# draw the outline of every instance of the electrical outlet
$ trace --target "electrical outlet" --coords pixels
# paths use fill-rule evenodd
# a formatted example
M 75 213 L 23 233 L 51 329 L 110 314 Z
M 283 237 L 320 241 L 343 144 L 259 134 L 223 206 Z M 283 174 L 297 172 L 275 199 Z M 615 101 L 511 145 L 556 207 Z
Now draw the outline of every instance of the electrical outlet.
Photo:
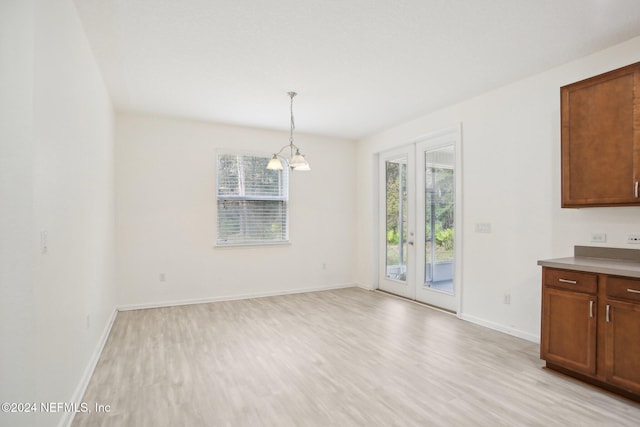
M 627 243 L 630 244 L 640 244 L 640 234 L 629 234 L 627 238 Z
M 165 273 L 160 273 L 159 276 L 159 281 L 161 282 L 165 282 L 166 280 L 166 278 Z
M 40 232 L 40 248 L 41 254 L 47 254 L 48 250 L 48 237 L 47 232 L 48 231 L 44 230 Z
M 606 234 L 604 233 L 591 233 L 591 242 L 596 243 L 605 243 L 606 241 Z
M 505 293 L 503 297 L 503 304 L 510 305 L 511 300 L 511 296 L 510 293 Z

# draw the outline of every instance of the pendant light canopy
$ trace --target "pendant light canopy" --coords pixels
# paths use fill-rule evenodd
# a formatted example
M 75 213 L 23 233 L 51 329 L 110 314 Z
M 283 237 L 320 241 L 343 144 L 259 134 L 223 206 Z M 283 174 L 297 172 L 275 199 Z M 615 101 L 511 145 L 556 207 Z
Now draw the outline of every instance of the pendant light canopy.
M 267 169 L 272 170 L 283 170 L 283 165 L 282 160 L 288 163 L 289 167 L 294 171 L 310 171 L 311 169 L 304 155 L 301 154 L 299 149 L 293 142 L 293 132 L 295 128 L 293 110 L 293 98 L 298 94 L 295 92 L 288 92 L 290 99 L 290 104 L 291 122 L 289 144 L 281 148 L 278 152 L 274 154 L 267 166 Z M 282 155 L 281 153 L 289 148 L 288 158 Z

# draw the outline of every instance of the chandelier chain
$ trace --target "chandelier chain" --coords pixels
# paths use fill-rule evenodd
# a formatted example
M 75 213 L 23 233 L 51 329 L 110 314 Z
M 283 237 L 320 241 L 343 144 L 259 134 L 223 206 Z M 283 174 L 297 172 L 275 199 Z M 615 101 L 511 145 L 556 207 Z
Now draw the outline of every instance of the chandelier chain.
M 295 128 L 294 116 L 293 111 L 293 98 L 297 95 L 296 92 L 289 92 L 290 100 L 290 114 L 291 118 L 290 137 L 290 144 L 293 144 L 293 132 Z

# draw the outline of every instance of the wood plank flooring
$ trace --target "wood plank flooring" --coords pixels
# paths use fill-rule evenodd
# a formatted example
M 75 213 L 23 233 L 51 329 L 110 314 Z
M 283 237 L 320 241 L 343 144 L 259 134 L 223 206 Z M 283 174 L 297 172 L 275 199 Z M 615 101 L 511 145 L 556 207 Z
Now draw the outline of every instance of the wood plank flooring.
M 96 403 L 112 407 L 108 413 L 77 413 L 73 426 L 405 426 L 639 426 L 640 405 L 543 368 L 537 345 L 460 320 L 448 314 L 393 297 L 356 288 L 339 290 L 225 302 L 133 311 L 119 313 L 83 400 L 93 409 Z

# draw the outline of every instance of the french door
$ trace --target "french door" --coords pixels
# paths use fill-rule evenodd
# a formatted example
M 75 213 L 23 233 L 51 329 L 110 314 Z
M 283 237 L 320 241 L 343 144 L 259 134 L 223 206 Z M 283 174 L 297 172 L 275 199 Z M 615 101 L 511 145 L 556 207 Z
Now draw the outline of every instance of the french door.
M 460 270 L 461 179 L 459 170 L 461 141 L 459 128 L 455 127 L 425 137 L 414 143 L 379 154 L 380 198 L 379 216 L 380 220 L 380 256 L 379 289 L 452 311 L 458 312 Z
M 415 148 L 411 146 L 406 146 L 401 148 L 380 154 L 380 199 L 381 255 L 380 264 L 382 268 L 379 285 L 380 289 L 411 299 L 415 299 L 415 286 L 409 285 L 414 283 L 415 245 L 415 199 Z

